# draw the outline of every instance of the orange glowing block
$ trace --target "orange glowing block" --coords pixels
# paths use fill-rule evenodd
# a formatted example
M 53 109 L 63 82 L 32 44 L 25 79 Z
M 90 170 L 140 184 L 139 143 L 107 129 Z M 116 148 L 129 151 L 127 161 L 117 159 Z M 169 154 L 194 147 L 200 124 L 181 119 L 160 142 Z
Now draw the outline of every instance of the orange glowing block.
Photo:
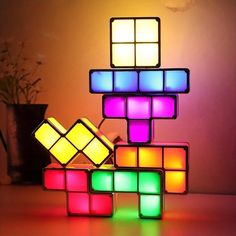
M 164 149 L 164 158 L 165 156 L 164 163 L 164 168 L 167 169 L 171 170 L 172 169 L 177 170 L 175 169 L 181 170 L 185 170 L 186 168 L 186 150 L 182 148 L 168 148 L 168 147 Z
M 139 150 L 139 167 L 157 168 L 162 168 L 162 148 L 160 147 L 140 147 Z
M 119 166 L 133 167 L 137 167 L 137 148 L 135 147 L 130 147 L 126 148 L 122 147 L 118 147 L 116 150 L 116 164 Z
M 165 189 L 167 193 L 185 193 L 187 192 L 186 185 L 187 185 L 186 180 L 186 172 L 184 171 L 165 171 Z

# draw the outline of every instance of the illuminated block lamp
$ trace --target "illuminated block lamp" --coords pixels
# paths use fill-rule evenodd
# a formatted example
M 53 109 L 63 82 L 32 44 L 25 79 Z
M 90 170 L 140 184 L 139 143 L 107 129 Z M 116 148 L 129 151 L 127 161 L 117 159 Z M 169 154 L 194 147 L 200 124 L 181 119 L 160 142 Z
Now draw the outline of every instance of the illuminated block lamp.
M 112 169 L 110 170 L 104 169 L 91 170 L 91 192 L 96 192 L 129 193 L 137 193 L 139 198 L 139 214 L 140 218 L 156 218 L 160 219 L 162 217 L 163 205 L 163 182 L 162 171 L 160 170 L 148 169 L 150 170 L 130 169 L 118 169 L 116 170 Z M 147 199 L 151 200 L 149 203 Z
M 184 194 L 188 192 L 188 172 L 189 168 L 188 159 L 188 144 L 184 143 L 180 143 L 168 144 L 169 143 L 162 144 L 156 143 L 139 145 L 135 144 L 129 144 L 125 143 L 119 144 L 119 143 L 115 145 L 114 156 L 114 164 L 115 168 L 141 168 L 148 169 L 146 168 L 163 169 L 165 176 L 165 193 L 173 193 Z
M 160 67 L 160 19 L 157 17 L 138 17 L 130 18 L 127 17 L 123 18 L 110 18 L 110 59 L 111 67 L 135 68 L 142 67 Z
M 75 157 L 81 153 L 83 153 L 94 165 L 98 167 L 108 160 L 113 152 L 114 145 L 103 135 L 88 119 L 84 118 L 77 120 L 71 128 L 67 131 L 61 128 L 62 126 L 55 122 L 57 125 L 56 127 L 51 121 L 52 117 L 48 119 L 43 121 L 33 133 L 35 137 L 54 157 L 62 166 L 68 165 Z
M 141 70 L 143 69 L 135 70 L 118 70 L 112 69 L 90 70 L 89 75 L 89 81 L 90 93 L 98 93 L 109 94 L 114 93 L 118 94 L 131 93 L 139 93 L 144 95 L 148 93 L 157 94 L 167 94 L 189 93 L 189 77 L 190 71 L 186 68 L 169 68 L 167 69 L 155 69 Z

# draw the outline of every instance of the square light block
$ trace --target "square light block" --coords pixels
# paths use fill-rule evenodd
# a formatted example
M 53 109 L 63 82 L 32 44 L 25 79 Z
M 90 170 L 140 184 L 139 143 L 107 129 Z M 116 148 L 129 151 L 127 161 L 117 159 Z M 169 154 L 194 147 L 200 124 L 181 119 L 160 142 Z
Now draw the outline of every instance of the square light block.
M 137 174 L 136 172 L 128 171 L 115 171 L 114 176 L 114 191 L 119 192 L 137 192 L 138 188 L 137 183 Z
M 161 180 L 161 176 L 160 173 L 151 171 L 141 171 L 143 172 L 139 172 L 139 193 L 144 194 L 161 194 L 162 189 L 161 188 L 162 184 Z
M 139 74 L 139 86 L 140 92 L 147 92 L 151 93 L 156 92 L 163 92 L 164 80 L 163 75 L 163 71 L 159 70 L 160 71 L 152 71 L 146 70 L 148 71 L 141 71 Z
M 150 147 L 139 147 L 139 167 L 154 168 L 162 168 L 162 154 L 163 152 L 162 147 L 156 147 L 152 146 Z
M 45 190 L 60 190 L 64 191 L 65 189 L 65 172 L 64 168 L 60 165 L 56 163 L 51 163 L 53 164 L 50 164 L 46 167 L 43 170 L 43 186 Z
M 113 194 L 91 194 L 90 197 L 90 214 L 94 216 L 112 216 L 113 214 Z
M 91 174 L 91 189 L 94 191 L 100 191 L 111 192 L 114 190 L 113 171 L 105 170 L 101 170 L 103 171 L 96 170 L 98 171 L 92 171 Z
M 138 90 L 138 73 L 135 71 L 115 71 L 114 74 L 114 92 L 118 93 L 129 92 L 137 92 Z
M 133 96 L 135 97 L 128 97 L 127 100 L 127 118 L 130 119 L 150 119 L 151 117 L 151 97 L 147 97 L 141 96 L 137 97 Z
M 186 193 L 187 191 L 187 182 L 186 171 L 165 171 L 165 188 L 167 193 Z
M 76 169 L 70 168 L 72 169 L 67 168 L 66 171 L 66 190 L 69 191 L 83 192 L 87 192 L 89 191 L 88 174 L 89 176 L 88 170 Z
M 162 208 L 163 202 L 162 197 L 159 195 L 145 195 L 143 194 L 139 196 L 139 212 L 140 218 L 155 218 L 159 219 L 163 217 L 162 216 L 163 206 Z
M 116 167 L 137 167 L 138 163 L 137 154 L 138 156 L 137 151 L 138 153 L 137 147 L 121 147 L 123 146 L 117 147 L 115 145 L 115 163 Z
M 142 67 L 160 67 L 160 19 L 157 17 L 136 17 L 134 18 L 111 18 L 110 23 L 111 36 L 110 40 L 111 58 L 111 67 L 127 67 L 131 68 Z
M 90 73 L 90 77 L 91 79 L 90 83 L 92 84 L 91 91 L 91 92 L 95 93 L 104 92 L 112 92 L 113 90 L 113 72 L 111 71 L 95 71 L 93 72 L 92 73 L 92 77 Z
M 150 143 L 152 140 L 153 131 L 152 128 L 152 121 L 150 120 L 128 120 L 128 142 L 131 143 Z
M 67 192 L 67 209 L 68 215 L 90 215 L 90 200 L 89 193 L 68 192 Z
M 152 102 L 152 118 L 159 118 L 159 119 L 163 118 L 167 119 L 168 118 L 172 119 L 177 117 L 177 110 L 178 112 L 177 103 L 177 97 L 175 96 L 161 96 L 157 97 L 153 97 Z
M 103 116 L 106 118 L 125 118 L 126 116 L 126 97 L 120 96 L 103 96 Z

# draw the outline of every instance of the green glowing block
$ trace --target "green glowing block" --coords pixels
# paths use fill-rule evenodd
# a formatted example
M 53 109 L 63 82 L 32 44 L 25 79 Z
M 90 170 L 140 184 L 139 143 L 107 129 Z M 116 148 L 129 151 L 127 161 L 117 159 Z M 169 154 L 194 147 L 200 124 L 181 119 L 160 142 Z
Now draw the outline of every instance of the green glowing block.
M 137 192 L 137 172 L 125 171 L 115 171 L 114 174 L 114 191 L 121 192 Z
M 91 182 L 92 186 L 92 190 L 99 191 L 105 191 L 112 192 L 113 190 L 113 172 L 111 171 L 96 171 L 92 172 L 92 180 Z
M 139 213 L 141 218 L 161 218 L 162 214 L 162 209 L 161 196 L 157 195 L 140 195 L 140 203 L 139 208 L 140 206 Z
M 161 192 L 161 178 L 160 173 L 156 172 L 150 172 L 146 171 L 145 173 L 144 171 L 139 173 L 139 193 L 150 194 L 160 194 Z

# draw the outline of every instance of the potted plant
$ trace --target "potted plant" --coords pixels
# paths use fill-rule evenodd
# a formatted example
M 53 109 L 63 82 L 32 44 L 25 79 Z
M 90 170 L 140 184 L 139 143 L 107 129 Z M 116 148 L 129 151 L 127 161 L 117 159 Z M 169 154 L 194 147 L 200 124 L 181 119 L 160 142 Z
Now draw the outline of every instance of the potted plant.
M 28 182 L 33 183 L 37 183 L 41 182 L 41 175 L 42 167 L 46 166 L 50 161 L 49 157 L 37 144 L 35 140 L 30 135 L 35 128 L 44 118 L 45 112 L 47 108 L 47 104 L 36 104 L 38 94 L 41 92 L 40 86 L 41 78 L 37 76 L 42 63 L 40 60 L 33 60 L 25 56 L 25 46 L 24 41 L 16 45 L 5 42 L 1 45 L 0 58 L 0 101 L 6 105 L 7 123 L 7 143 L 8 169 L 8 173 L 12 179 L 12 183 L 23 183 Z

